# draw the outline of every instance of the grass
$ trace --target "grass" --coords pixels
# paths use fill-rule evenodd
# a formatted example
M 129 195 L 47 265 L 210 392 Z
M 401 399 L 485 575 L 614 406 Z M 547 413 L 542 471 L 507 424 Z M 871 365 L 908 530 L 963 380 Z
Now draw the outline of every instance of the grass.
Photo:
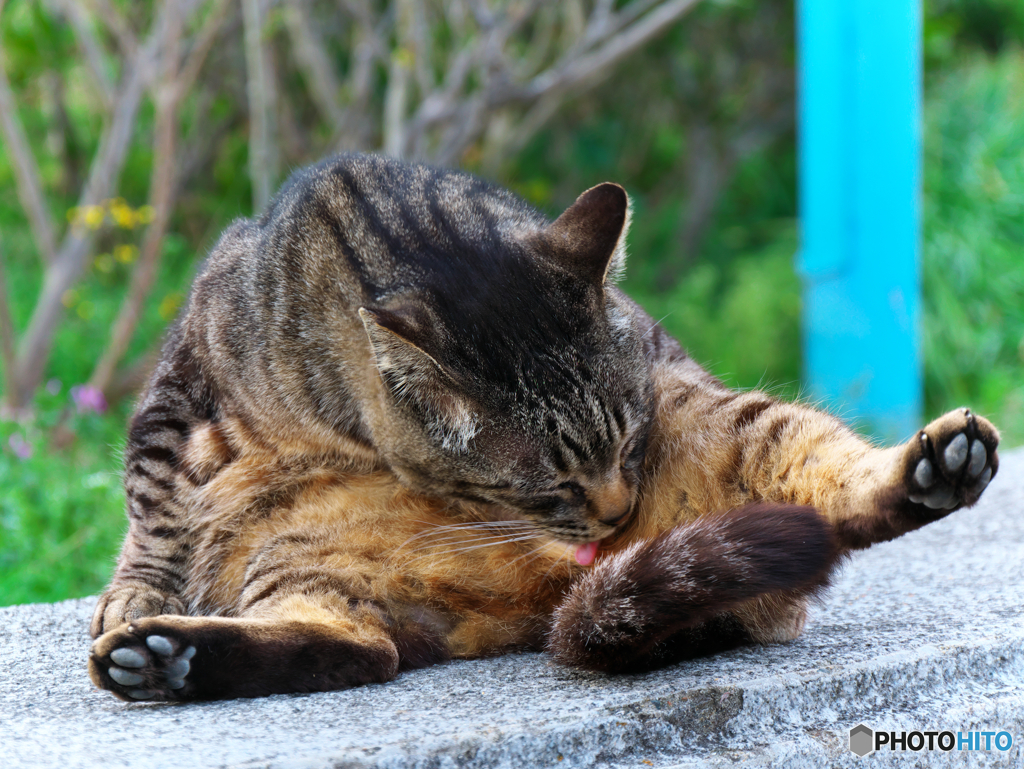
M 1010 50 L 996 58 L 978 57 L 930 83 L 926 108 L 924 258 L 924 333 L 926 403 L 929 418 L 964 403 L 991 417 L 1003 431 L 1005 445 L 1024 445 L 1024 54 Z M 96 593 L 108 579 L 126 524 L 119 478 L 119 455 L 129 408 L 126 404 L 109 413 L 79 412 L 70 398 L 70 386 L 86 380 L 122 291 L 124 267 L 114 260 L 99 261 L 68 302 L 70 319 L 59 335 L 49 388 L 40 393 L 30 416 L 18 421 L 0 420 L 0 605 L 53 600 Z M 796 234 L 791 157 L 765 153 L 747 161 L 723 203 L 700 257 L 671 288 L 657 285 L 665 261 L 678 257 L 671 249 L 679 212 L 672 200 L 655 204 L 637 194 L 627 290 L 689 348 L 695 357 L 736 387 L 766 386 L 786 396 L 798 392 L 800 286 L 793 270 Z M 0 205 L 5 254 L 12 255 L 8 277 L 18 326 L 23 328 L 40 278 L 33 268 L 28 230 L 16 209 Z M 171 238 L 157 293 L 135 344 L 135 352 L 152 343 L 187 286 L 194 263 L 191 247 L 181 238 Z M 130 235 L 117 232 L 103 250 L 110 253 Z

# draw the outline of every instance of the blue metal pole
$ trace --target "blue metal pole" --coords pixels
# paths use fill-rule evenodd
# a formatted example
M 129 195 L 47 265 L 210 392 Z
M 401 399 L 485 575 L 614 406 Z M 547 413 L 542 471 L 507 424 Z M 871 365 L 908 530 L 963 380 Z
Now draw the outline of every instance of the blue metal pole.
M 906 438 L 919 427 L 922 409 L 922 384 L 920 354 L 921 0 L 798 0 L 798 53 L 801 249 L 797 265 L 804 284 L 803 314 L 805 382 L 810 395 L 887 440 Z

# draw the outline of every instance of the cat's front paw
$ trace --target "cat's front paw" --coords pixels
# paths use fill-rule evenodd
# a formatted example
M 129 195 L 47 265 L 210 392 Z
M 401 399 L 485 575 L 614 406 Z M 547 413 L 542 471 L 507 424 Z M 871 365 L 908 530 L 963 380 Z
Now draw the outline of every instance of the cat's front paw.
M 89 674 L 95 685 L 112 693 L 126 701 L 160 701 L 188 699 L 195 688 L 190 679 L 196 648 L 166 623 L 158 625 L 151 620 L 141 620 L 106 633 L 94 642 L 90 653 Z
M 906 445 L 903 466 L 904 483 L 908 498 L 915 506 L 915 512 L 927 519 L 939 518 L 958 508 L 975 504 L 997 471 L 999 433 L 989 421 L 963 408 L 945 414 L 928 425 Z
M 90 626 L 90 636 L 95 639 L 106 632 L 129 622 L 148 617 L 168 614 L 173 615 L 182 615 L 186 613 L 184 603 L 176 596 L 167 594 L 143 583 L 129 582 L 112 584 L 101 596 L 97 604 Z

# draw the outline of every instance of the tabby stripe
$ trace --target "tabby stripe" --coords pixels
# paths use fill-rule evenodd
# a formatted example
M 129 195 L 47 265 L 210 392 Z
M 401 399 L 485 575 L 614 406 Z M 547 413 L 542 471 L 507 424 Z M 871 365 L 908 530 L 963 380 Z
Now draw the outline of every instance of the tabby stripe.
M 155 475 L 139 462 L 135 462 L 129 469 L 129 475 L 136 476 L 142 478 L 164 492 L 171 493 L 175 491 L 176 487 L 175 483 L 164 478 Z
M 763 466 L 767 460 L 770 454 L 778 445 L 781 441 L 786 428 L 790 425 L 794 418 L 792 414 L 784 412 L 771 423 L 767 430 L 767 435 L 763 440 L 758 455 L 757 462 L 758 466 Z
M 130 567 L 123 572 L 122 577 L 129 577 L 138 576 L 148 585 L 165 592 L 177 592 L 183 587 L 185 582 L 181 575 L 163 566 L 156 564 L 133 562 Z
M 138 458 L 147 459 L 166 464 L 175 464 L 176 454 L 174 450 L 161 446 L 153 444 L 148 444 L 137 448 L 132 454 L 133 459 Z
M 627 432 L 627 427 L 625 419 L 620 407 L 618 403 L 614 404 L 612 414 L 618 428 L 619 436 L 624 436 Z
M 137 428 L 149 430 L 153 432 L 157 430 L 168 430 L 183 435 L 189 432 L 188 424 L 176 416 L 159 413 L 148 412 L 137 422 Z
M 767 409 L 774 405 L 774 401 L 753 399 L 744 405 L 734 420 L 734 425 L 737 431 L 741 431 L 753 422 Z
M 143 493 L 136 492 L 132 494 L 131 499 L 138 504 L 140 508 L 147 510 L 156 508 L 159 506 L 160 502 Z
M 699 388 L 699 385 L 694 383 L 687 383 L 679 386 L 675 389 L 673 395 L 672 408 L 679 408 L 685 405 Z
M 587 454 L 581 445 L 565 432 L 561 432 L 559 436 L 563 445 L 569 449 L 576 457 L 579 463 L 585 462 L 587 459 Z
M 152 536 L 163 539 L 179 537 L 187 533 L 187 529 L 171 526 L 158 525 L 150 527 L 142 527 L 145 533 Z
M 611 419 L 609 412 L 603 399 L 597 394 L 596 399 L 600 414 L 605 426 L 605 439 L 609 442 L 614 442 L 618 440 L 613 431 Z

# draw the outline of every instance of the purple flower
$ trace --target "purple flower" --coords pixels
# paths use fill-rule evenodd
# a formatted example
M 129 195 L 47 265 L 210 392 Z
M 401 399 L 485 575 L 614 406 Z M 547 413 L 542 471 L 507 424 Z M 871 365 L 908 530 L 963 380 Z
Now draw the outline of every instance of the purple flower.
M 71 388 L 71 397 L 79 413 L 93 412 L 100 414 L 105 412 L 108 404 L 103 393 L 100 389 L 90 385 L 78 385 Z
M 8 443 L 13 452 L 22 460 L 27 460 L 33 455 L 33 447 L 26 441 L 22 435 L 18 433 L 14 433 L 9 438 Z

